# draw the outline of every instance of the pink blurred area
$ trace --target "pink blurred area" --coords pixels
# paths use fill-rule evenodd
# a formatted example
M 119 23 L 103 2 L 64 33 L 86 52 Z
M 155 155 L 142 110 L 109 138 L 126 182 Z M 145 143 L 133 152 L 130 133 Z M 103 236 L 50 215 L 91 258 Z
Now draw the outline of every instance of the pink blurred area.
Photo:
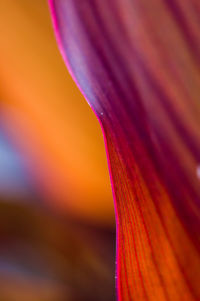
M 54 301 L 81 300 L 89 301 L 114 300 L 114 265 L 115 227 L 113 203 L 102 134 L 96 118 L 68 73 L 57 47 L 51 23 L 47 1 L 8 0 L 0 2 L 0 26 L 1 30 L 0 47 L 0 210 L 0 301 L 43 300 Z

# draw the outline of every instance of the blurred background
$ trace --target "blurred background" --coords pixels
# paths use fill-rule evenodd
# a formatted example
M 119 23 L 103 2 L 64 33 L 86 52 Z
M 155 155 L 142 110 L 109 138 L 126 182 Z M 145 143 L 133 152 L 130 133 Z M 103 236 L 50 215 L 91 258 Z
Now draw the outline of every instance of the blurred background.
M 82 301 L 114 301 L 115 281 L 115 224 L 113 203 L 102 134 L 96 118 L 68 73 L 56 44 L 46 0 L 29 1 L 25 0 L 0 0 L 0 168 L 0 301 Z

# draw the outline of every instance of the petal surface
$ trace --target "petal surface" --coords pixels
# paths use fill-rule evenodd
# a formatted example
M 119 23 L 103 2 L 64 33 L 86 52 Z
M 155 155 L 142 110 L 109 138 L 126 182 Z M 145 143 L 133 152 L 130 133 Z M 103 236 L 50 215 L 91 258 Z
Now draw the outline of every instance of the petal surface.
M 200 258 L 199 254 L 200 244 L 200 108 L 199 100 L 200 90 L 200 3 L 196 0 L 109 0 L 49 0 L 58 44 L 69 70 L 100 121 L 104 133 L 115 201 L 117 225 L 117 287 L 119 300 L 180 301 L 200 300 Z

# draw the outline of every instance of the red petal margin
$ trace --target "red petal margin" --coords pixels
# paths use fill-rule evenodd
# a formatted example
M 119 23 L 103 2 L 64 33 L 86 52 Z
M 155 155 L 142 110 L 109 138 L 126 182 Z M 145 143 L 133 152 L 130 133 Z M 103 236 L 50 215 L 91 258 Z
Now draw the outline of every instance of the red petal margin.
M 104 133 L 115 201 L 117 221 L 117 284 L 118 300 L 123 301 L 135 300 L 140 301 L 181 301 L 200 300 L 200 143 L 200 0 L 52 0 L 49 1 L 58 43 L 69 70 L 100 121 Z

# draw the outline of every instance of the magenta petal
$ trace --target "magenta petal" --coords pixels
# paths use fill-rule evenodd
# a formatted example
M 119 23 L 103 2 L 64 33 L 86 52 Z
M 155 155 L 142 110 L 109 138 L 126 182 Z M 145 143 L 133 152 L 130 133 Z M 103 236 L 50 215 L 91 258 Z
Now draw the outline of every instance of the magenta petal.
M 118 294 L 119 300 L 181 301 L 200 300 L 200 182 L 200 65 L 200 2 L 195 0 L 53 0 L 50 4 L 58 43 L 68 68 L 100 121 L 104 132 L 116 205 L 118 241 L 117 260 L 118 265 L 117 274 Z

